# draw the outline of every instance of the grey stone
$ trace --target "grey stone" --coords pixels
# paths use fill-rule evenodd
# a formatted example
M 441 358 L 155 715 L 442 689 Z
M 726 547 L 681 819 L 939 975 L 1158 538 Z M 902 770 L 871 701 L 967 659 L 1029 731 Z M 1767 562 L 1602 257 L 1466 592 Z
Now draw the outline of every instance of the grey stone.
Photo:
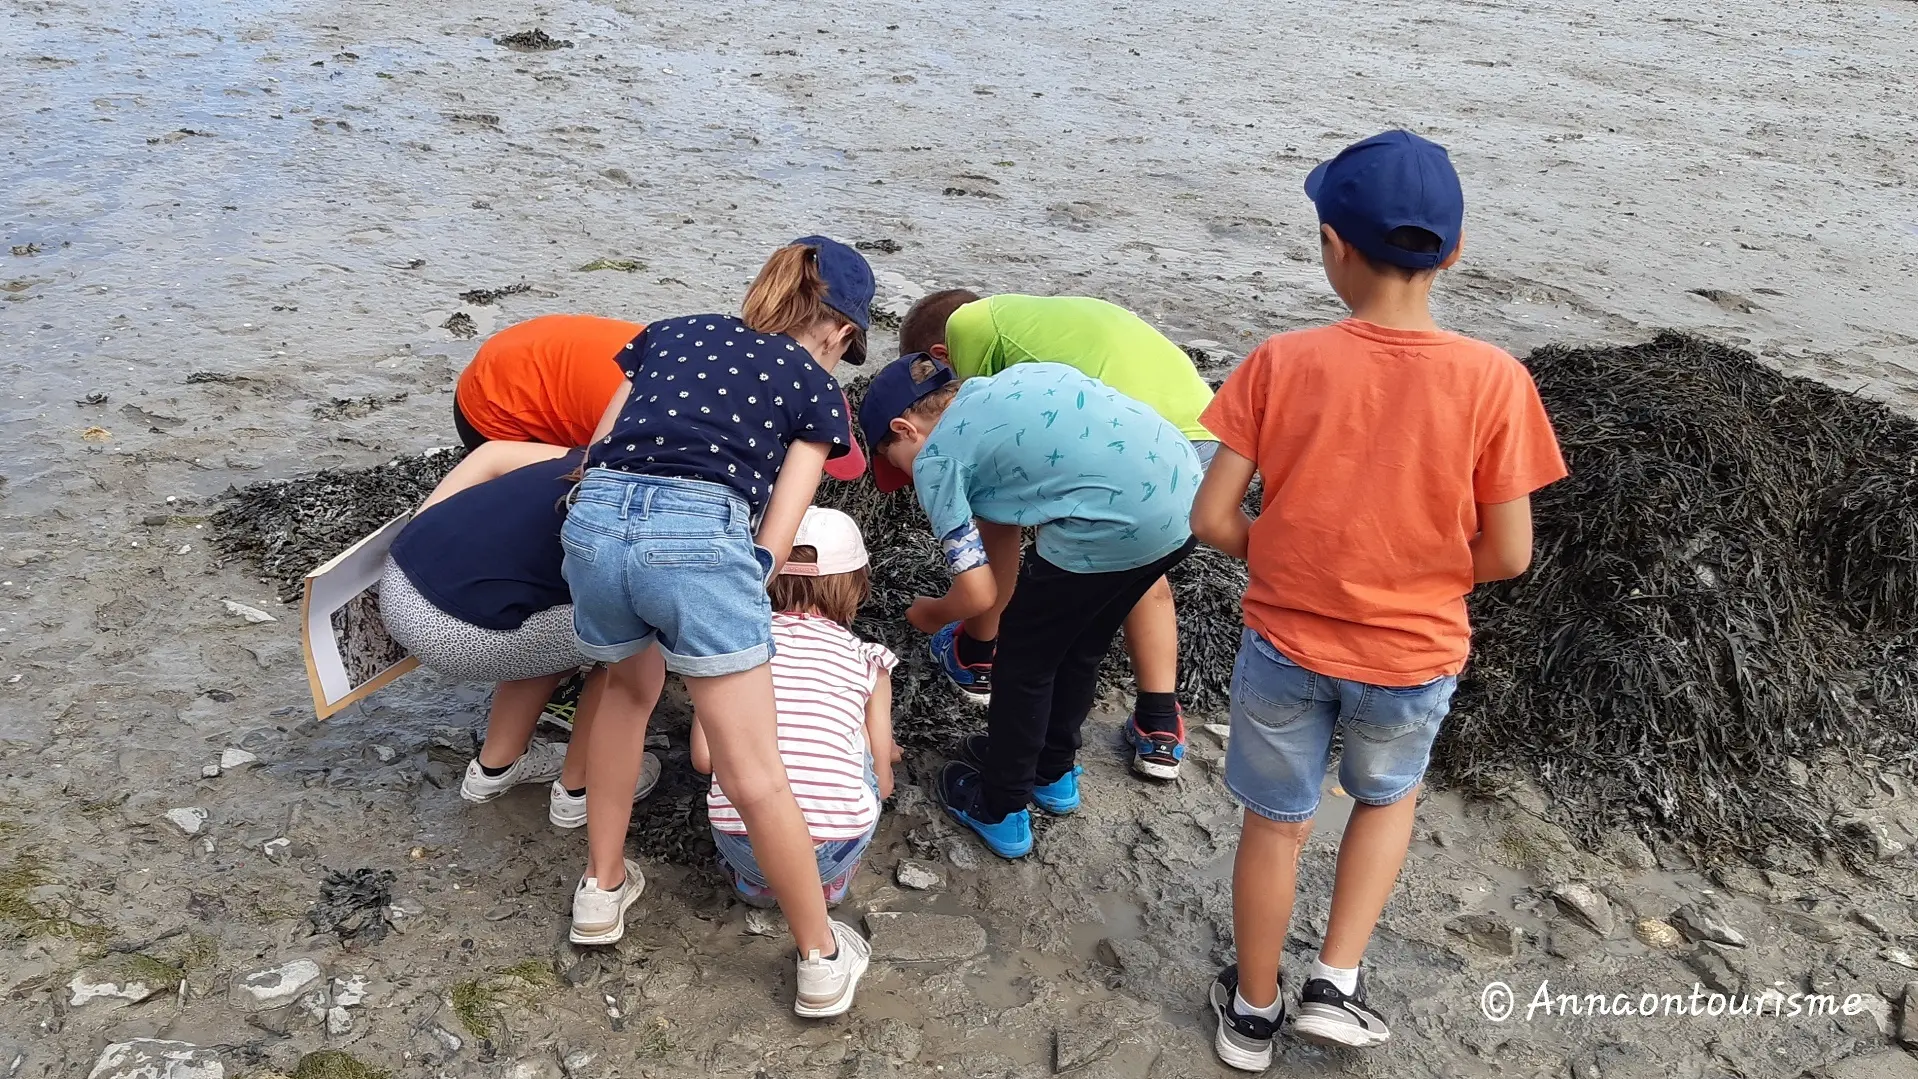
M 184 1042 L 147 1039 L 137 1039 L 110 1045 L 103 1049 L 87 1079 L 224 1079 L 225 1069 L 213 1052 Z
M 903 858 L 896 867 L 895 879 L 900 887 L 915 890 L 925 890 L 938 887 L 942 882 L 940 874 L 931 867 L 923 863 Z
M 229 613 L 241 617 L 247 624 L 258 624 L 276 622 L 277 618 L 261 610 L 227 598 L 222 604 Z
M 260 760 L 257 755 L 247 750 L 236 747 L 227 747 L 222 751 L 219 764 L 223 770 L 230 771 L 256 763 Z
M 1918 1048 L 1918 980 L 1904 984 L 1901 1005 L 1897 1027 L 1897 1038 L 1903 1044 L 1909 1047 Z
M 955 837 L 947 840 L 943 847 L 947 858 L 954 867 L 963 871 L 970 871 L 978 869 L 980 865 L 978 856 L 969 842 L 963 839 Z
M 191 836 L 198 835 L 204 827 L 209 815 L 207 810 L 197 807 L 177 807 L 165 811 L 164 817 L 186 835 Z
M 1609 937 L 1614 927 L 1614 916 L 1609 901 L 1595 889 L 1585 883 L 1568 883 L 1553 889 L 1552 896 L 1559 906 L 1602 937 Z
M 565 1079 L 561 1064 L 548 1056 L 542 1055 L 520 1059 L 514 1062 L 507 1071 L 507 1079 Z
M 202 767 L 201 772 L 202 778 L 216 778 L 220 776 L 222 770 L 218 764 L 210 764 Z
M 766 936 L 779 936 L 785 933 L 786 926 L 782 914 L 776 910 L 748 908 L 744 918 L 746 932 L 753 935 Z
M 905 962 L 954 960 L 968 958 L 983 951 L 987 942 L 985 930 L 973 919 L 959 916 L 900 912 L 871 912 L 864 916 L 875 957 Z
M 1897 948 L 1887 948 L 1880 952 L 1880 958 L 1886 961 L 1905 968 L 1918 970 L 1918 957 L 1914 957 L 1910 952 Z
M 1643 871 L 1657 868 L 1657 859 L 1651 848 L 1636 834 L 1626 831 L 1607 833 L 1598 845 L 1598 853 L 1623 868 L 1635 871 Z
M 1729 995 L 1740 992 L 1746 980 L 1742 965 L 1732 958 L 1733 954 L 1726 946 L 1705 942 L 1686 957 L 1686 962 L 1707 988 Z
M 1858 840 L 1879 860 L 1891 860 L 1903 854 L 1907 848 L 1905 844 L 1894 837 L 1887 823 L 1875 815 L 1868 815 L 1858 810 L 1837 814 L 1832 821 L 1833 827 L 1842 834 Z
M 346 978 L 335 977 L 332 982 L 332 998 L 335 1005 L 349 1008 L 358 1006 L 365 1002 L 369 993 L 369 984 L 366 976 L 357 974 Z
M 322 971 L 312 959 L 297 958 L 279 966 L 235 978 L 230 987 L 230 999 L 235 1006 L 249 1012 L 265 1011 L 292 1003 L 319 981 Z
M 459 1036 L 441 1026 L 430 1027 L 430 1034 L 447 1053 L 457 1053 L 462 1047 L 464 1043 Z
M 1853 909 L 1848 913 L 1849 918 L 1856 924 L 1884 939 L 1891 939 L 1891 934 L 1887 926 L 1877 917 L 1871 913 L 1861 909 Z
M 389 763 L 397 758 L 397 751 L 390 746 L 382 744 L 376 744 L 371 747 L 374 754 L 381 763 Z
M 277 865 L 285 865 L 290 859 L 291 840 L 285 837 L 279 837 L 262 843 L 262 852 L 269 861 Z
M 584 1049 L 574 1049 L 564 1055 L 561 1062 L 562 1071 L 567 1079 L 596 1079 L 602 1073 L 594 1067 L 599 1057 L 594 1051 Z
M 1710 942 L 1737 947 L 1747 947 L 1748 940 L 1743 933 L 1732 927 L 1714 906 L 1702 904 L 1687 904 L 1674 911 L 1668 920 L 1691 940 L 1697 942 Z
M 138 1003 L 173 990 L 178 982 L 130 976 L 97 969 L 83 969 L 72 977 L 68 985 L 70 1007 L 80 1007 L 94 1001 L 119 1001 Z
M 1545 951 L 1556 958 L 1569 961 L 1581 958 L 1597 946 L 1601 938 L 1582 924 L 1566 923 L 1555 926 L 1547 933 L 1544 945 Z
M 1800 911 L 1779 908 L 1776 913 L 1783 924 L 1797 934 L 1819 943 L 1832 943 L 1842 940 L 1846 935 L 1846 930 L 1840 923 Z
M 1160 958 L 1156 950 L 1143 940 L 1124 938 L 1102 938 L 1095 947 L 1095 958 L 1104 965 L 1120 971 L 1144 972 L 1155 969 L 1159 964 Z
M 1444 924 L 1447 931 L 1493 954 L 1504 956 L 1514 956 L 1518 954 L 1524 936 L 1519 928 L 1495 914 L 1470 914 L 1456 917 Z
M 1872 1054 L 1861 1053 L 1838 1061 L 1827 1066 L 1821 1074 L 1822 1079 L 1918 1079 L 1918 1060 L 1900 1050 L 1892 1049 Z
M 353 1026 L 353 1020 L 350 1012 L 344 1007 L 336 1005 L 327 1010 L 325 1016 L 325 1028 L 328 1035 L 338 1037 L 351 1033 Z

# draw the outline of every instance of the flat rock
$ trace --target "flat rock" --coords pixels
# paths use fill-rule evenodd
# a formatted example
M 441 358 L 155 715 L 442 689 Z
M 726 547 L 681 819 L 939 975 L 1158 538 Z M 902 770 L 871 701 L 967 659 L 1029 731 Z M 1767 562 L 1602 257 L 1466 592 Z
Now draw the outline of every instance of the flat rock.
M 1127 938 L 1102 938 L 1095 947 L 1095 958 L 1102 964 L 1117 970 L 1138 973 L 1152 970 L 1160 964 L 1160 958 L 1156 950 L 1143 940 Z
M 1747 947 L 1748 941 L 1745 935 L 1730 925 L 1719 911 L 1713 907 L 1699 904 L 1687 904 L 1674 911 L 1668 920 L 1693 942 L 1710 942 L 1737 947 Z
M 219 763 L 220 769 L 229 771 L 256 763 L 259 759 L 256 754 L 237 747 L 228 747 L 222 751 Z
M 168 810 L 163 814 L 166 819 L 188 836 L 198 835 L 204 827 L 209 815 L 207 810 L 197 807 L 177 807 Z
M 1740 992 L 1746 980 L 1745 974 L 1733 960 L 1731 951 L 1725 946 L 1707 942 L 1685 957 L 1685 961 L 1697 975 L 1705 987 L 1730 996 Z
M 213 1052 L 184 1042 L 147 1039 L 136 1039 L 110 1045 L 105 1048 L 88 1075 L 88 1079 L 225 1079 L 225 1069 Z
M 985 930 L 973 919 L 959 916 L 900 912 L 871 912 L 864 917 L 871 939 L 874 957 L 907 962 L 953 960 L 969 958 L 984 951 L 987 941 Z
M 1557 904 L 1601 937 L 1609 936 L 1614 928 L 1614 915 L 1609 901 L 1592 886 L 1581 883 L 1568 883 L 1555 888 L 1551 896 Z
M 348 1008 L 358 1006 L 366 1000 L 369 992 L 369 983 L 365 975 L 353 975 L 347 978 L 334 978 L 332 982 L 332 1000 L 335 1005 Z
M 292 1003 L 321 979 L 321 970 L 313 960 L 299 957 L 280 966 L 234 978 L 230 988 L 230 1002 L 244 1011 L 257 1012 L 280 1007 Z
M 335 1005 L 327 1010 L 325 1016 L 325 1028 L 328 1035 L 338 1037 L 351 1033 L 353 1026 L 353 1018 L 346 1008 Z
M 163 984 L 158 980 L 119 975 L 93 970 L 82 970 L 74 975 L 68 985 L 70 1007 L 80 1007 L 94 1001 L 115 1000 L 138 1003 L 173 989 L 177 983 Z
M 1896 1036 L 1901 1043 L 1909 1047 L 1918 1048 L 1918 981 L 1912 981 L 1905 984 L 1903 988 L 1901 1008 L 1898 1019 Z
M 248 624 L 259 624 L 277 622 L 276 617 L 260 609 L 228 599 L 223 601 L 224 608 L 231 614 L 239 616 Z
M 1467 914 L 1450 919 L 1444 926 L 1448 932 L 1495 955 L 1514 956 L 1518 954 L 1523 937 L 1522 930 L 1495 914 Z
M 1830 1064 L 1818 1074 L 1824 1079 L 1918 1079 L 1918 1058 L 1895 1049 L 1874 1053 L 1861 1053 Z
M 895 879 L 900 887 L 915 890 L 926 890 L 938 887 L 942 882 L 942 877 L 935 869 L 925 863 L 903 858 L 896 867 Z
M 1637 835 L 1627 831 L 1615 831 L 1604 836 L 1598 844 L 1597 853 L 1625 869 L 1637 871 L 1649 870 L 1657 867 L 1656 856 L 1649 846 Z

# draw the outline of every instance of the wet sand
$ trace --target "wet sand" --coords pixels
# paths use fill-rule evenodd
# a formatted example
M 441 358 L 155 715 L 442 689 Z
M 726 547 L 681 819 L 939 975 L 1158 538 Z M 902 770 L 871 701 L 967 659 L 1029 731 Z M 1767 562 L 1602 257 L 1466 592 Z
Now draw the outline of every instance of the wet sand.
M 1312 163 L 1379 127 L 1408 125 L 1450 146 L 1468 187 L 1468 256 L 1439 290 L 1444 320 L 1518 352 L 1547 341 L 1637 340 L 1671 326 L 1746 345 L 1780 366 L 1918 412 L 1918 340 L 1901 322 L 1918 304 L 1918 98 L 1898 88 L 1918 66 L 1918 7 L 1898 0 L 1836 4 L 1731 3 L 1682 12 L 1634 3 L 1257 5 L 1196 12 L 1147 7 L 875 4 L 832 15 L 786 6 L 547 4 L 506 15 L 478 5 L 15 3 L 0 12 L 0 129 L 8 132 L 0 211 L 10 253 L 0 269 L 0 860 L 50 937 L 0 926 L 0 1069 L 33 1076 L 85 1074 L 107 1043 L 154 1035 L 217 1048 L 228 1075 L 291 1069 L 303 1053 L 336 1046 L 397 1074 L 628 1075 L 1215 1074 L 1201 993 L 1226 944 L 1232 814 L 1202 733 L 1180 786 L 1148 789 L 1125 776 L 1117 752 L 1090 752 L 1089 810 L 1050 829 L 1035 860 L 1002 866 L 904 796 L 853 905 L 975 919 L 988 937 L 980 954 L 938 963 L 880 962 L 850 1021 L 806 1026 L 789 1018 L 790 964 L 695 872 L 661 865 L 620 950 L 588 958 L 556 946 L 581 840 L 550 832 L 535 791 L 468 808 L 452 789 L 483 695 L 415 675 L 325 725 L 311 719 L 294 609 L 213 552 L 201 525 L 225 487 L 451 443 L 450 389 L 478 334 L 550 310 L 646 318 L 731 306 L 770 246 L 811 230 L 902 245 L 872 257 L 893 310 L 924 287 L 1092 293 L 1134 306 L 1181 341 L 1241 354 L 1267 333 L 1336 316 L 1300 183 Z M 1680 1074 L 1911 1074 L 1891 1035 L 1918 929 L 1908 860 L 1871 879 L 1816 865 L 1795 876 L 1650 864 L 1626 844 L 1602 857 L 1569 850 L 1516 796 L 1512 803 L 1436 803 L 1373 953 L 1374 999 L 1398 1024 L 1396 1043 L 1366 1058 L 1287 1047 L 1283 1063 L 1300 1074 Z M 1716 961 L 1742 984 L 1813 984 L 1871 996 L 1876 1012 L 1818 1024 L 1593 1019 L 1488 1024 L 1477 995 L 1492 978 L 1683 991 Z M 301 956 L 373 987 L 337 1035 L 296 1006 L 247 1023 L 229 981 Z M 324 869 L 393 868 L 404 930 L 355 952 L 308 930 Z M 73 1004 L 69 983 L 113 940 L 187 970 L 185 997 Z M 1663 952 L 1631 931 L 1709 889 L 1752 946 Z M 1602 938 L 1542 894 L 1579 879 L 1602 889 L 1616 922 Z M 1311 848 L 1296 945 L 1307 956 L 1333 848 Z M 1445 928 L 1466 914 L 1496 914 L 1520 934 L 1510 957 Z M 922 894 L 888 884 L 901 856 L 936 864 L 944 883 Z M 497 972 L 531 959 L 567 972 L 560 986 L 501 985 Z M 1918 827 L 1909 792 L 1870 795 L 1907 841 Z M 519 53 L 491 39 L 537 26 L 572 47 Z M 227 613 L 226 598 L 278 615 L 256 626 Z M 183 807 L 208 813 L 193 837 L 165 815 Z M 261 758 L 204 777 L 229 746 Z M 528 289 L 481 305 L 459 295 L 524 283 Z

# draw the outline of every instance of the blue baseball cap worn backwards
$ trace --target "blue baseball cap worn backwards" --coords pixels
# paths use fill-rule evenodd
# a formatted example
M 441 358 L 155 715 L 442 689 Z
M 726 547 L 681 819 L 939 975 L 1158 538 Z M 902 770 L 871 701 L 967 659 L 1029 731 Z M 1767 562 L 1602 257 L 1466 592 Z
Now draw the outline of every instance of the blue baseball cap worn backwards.
M 1462 232 L 1464 200 L 1459 178 L 1444 147 L 1405 131 L 1395 129 L 1358 142 L 1312 170 L 1303 187 L 1316 206 L 1321 223 L 1331 226 L 1340 238 L 1373 260 L 1416 270 L 1437 268 L 1456 251 Z M 1410 226 L 1436 235 L 1440 244 L 1436 252 L 1413 251 L 1390 243 L 1386 237 L 1396 229 Z
M 918 401 L 954 380 L 954 370 L 923 352 L 901 356 L 878 371 L 870 380 L 859 408 L 858 421 L 867 446 L 871 448 L 870 459 L 875 483 L 881 492 L 890 492 L 911 484 L 910 474 L 894 466 L 877 449 L 888 435 L 890 423 Z M 915 380 L 912 369 L 915 363 L 924 360 L 933 363 L 933 372 L 923 380 Z
M 866 337 L 870 327 L 870 307 L 876 291 L 874 276 L 867 260 L 854 249 L 840 242 L 821 235 L 810 235 L 794 240 L 793 244 L 809 247 L 814 251 L 816 264 L 827 289 L 825 304 L 848 319 L 859 331 L 843 360 L 850 364 L 864 364 L 866 357 Z

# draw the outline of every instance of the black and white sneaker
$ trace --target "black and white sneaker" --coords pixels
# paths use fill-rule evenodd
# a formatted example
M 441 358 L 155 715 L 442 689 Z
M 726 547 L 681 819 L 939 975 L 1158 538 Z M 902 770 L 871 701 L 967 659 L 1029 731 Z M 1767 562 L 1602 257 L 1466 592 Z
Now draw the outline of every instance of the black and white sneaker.
M 1292 1032 L 1301 1039 L 1322 1045 L 1363 1048 L 1381 1045 L 1391 1038 L 1390 1029 L 1380 1015 L 1366 1004 L 1364 975 L 1361 971 L 1355 994 L 1345 994 L 1327 979 L 1309 979 L 1302 990 Z
M 1214 1049 L 1221 1061 L 1232 1068 L 1250 1072 L 1262 1072 L 1270 1067 L 1273 1057 L 1273 1042 L 1285 1018 L 1283 1003 L 1284 988 L 1280 986 L 1280 1015 L 1270 1020 L 1254 1015 L 1241 1015 L 1234 1010 L 1239 981 L 1236 963 L 1222 969 L 1211 988 L 1210 1001 L 1218 1022 Z

